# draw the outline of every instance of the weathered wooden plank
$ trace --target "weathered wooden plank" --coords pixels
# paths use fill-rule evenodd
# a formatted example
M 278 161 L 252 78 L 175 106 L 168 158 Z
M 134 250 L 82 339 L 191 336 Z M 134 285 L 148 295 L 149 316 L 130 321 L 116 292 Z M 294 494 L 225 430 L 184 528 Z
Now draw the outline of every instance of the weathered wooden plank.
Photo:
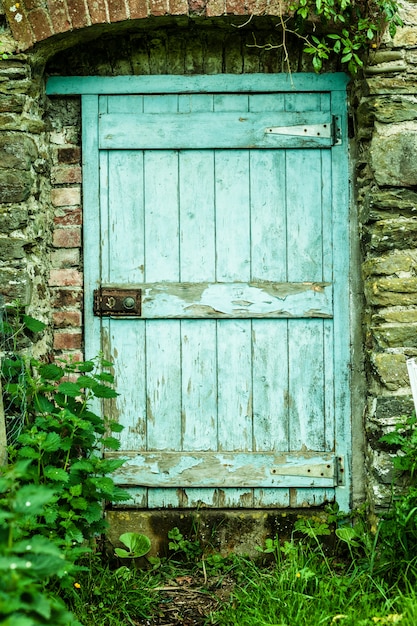
M 161 487 L 240 487 L 332 487 L 336 485 L 336 475 L 334 457 L 331 453 L 313 454 L 303 453 L 297 454 L 261 453 L 191 452 L 187 453 L 166 451 L 162 452 L 149 451 L 140 454 L 124 452 L 122 456 L 125 460 L 125 464 L 114 473 L 115 483 L 122 485 L 135 485 Z M 107 458 L 112 458 L 115 453 L 109 453 Z
M 287 352 L 288 338 L 287 322 L 283 320 L 254 320 L 252 324 L 253 362 L 253 424 L 254 450 L 259 451 L 289 450 L 288 394 L 288 356 Z
M 250 320 L 222 320 L 218 323 L 217 336 L 217 357 L 218 379 L 217 387 L 218 397 L 218 445 L 220 450 L 253 450 L 252 401 L 252 363 L 251 324 Z
M 215 320 L 188 320 L 181 321 L 182 404 L 182 450 L 215 450 L 217 446 L 217 354 L 216 346 L 217 336 Z
M 122 449 L 130 449 L 141 450 L 146 447 L 147 441 L 146 373 L 145 324 L 136 324 L 131 320 L 111 320 L 104 331 L 103 327 L 103 342 L 106 347 L 106 356 L 111 359 L 113 363 L 116 388 L 119 394 L 117 399 L 106 402 L 106 413 L 123 425 L 124 429 L 118 436 Z M 126 375 L 126 363 L 128 362 L 129 376 Z M 123 360 L 118 356 L 123 354 Z
M 290 320 L 288 333 L 289 385 L 288 397 L 289 409 L 289 442 L 290 450 L 299 450 L 305 447 L 310 450 L 324 450 L 325 446 L 324 441 L 324 388 L 323 390 L 325 364 L 323 360 L 323 320 L 299 320 Z
M 49 77 L 47 84 L 47 95 L 104 94 L 121 93 L 128 94 L 143 93 L 226 92 L 263 92 L 302 91 L 307 92 L 340 90 L 345 92 L 346 86 L 350 79 L 345 73 L 335 73 L 319 75 L 311 73 L 293 74 L 243 74 L 235 75 L 218 73 L 214 75 L 179 76 L 175 75 L 117 76 L 118 77 L 89 76 Z
M 304 113 L 294 112 L 242 113 L 214 111 L 170 114 L 161 112 L 155 113 L 133 114 L 127 113 L 123 115 L 112 113 L 100 115 L 100 149 L 198 149 L 221 148 L 227 149 L 248 148 L 279 149 L 288 148 L 329 148 L 334 144 L 330 132 L 332 121 L 328 112 L 314 112 Z M 281 135 L 270 131 L 270 127 L 285 128 Z M 308 129 L 312 124 L 315 128 L 314 132 Z
M 332 287 L 327 283 L 275 283 L 268 281 L 245 283 L 241 282 L 225 283 L 191 283 L 165 282 L 149 284 L 145 283 L 105 284 L 105 288 L 134 288 L 142 291 L 142 319 L 193 318 L 213 319 L 230 318 L 296 318 L 300 317 L 313 318 L 331 318 L 333 314 L 332 309 Z
M 286 154 L 287 222 L 287 237 L 288 281 L 305 281 L 307 275 L 311 281 L 323 281 L 323 256 L 322 238 L 323 234 L 322 211 L 322 186 L 321 151 L 302 151 L 288 150 Z

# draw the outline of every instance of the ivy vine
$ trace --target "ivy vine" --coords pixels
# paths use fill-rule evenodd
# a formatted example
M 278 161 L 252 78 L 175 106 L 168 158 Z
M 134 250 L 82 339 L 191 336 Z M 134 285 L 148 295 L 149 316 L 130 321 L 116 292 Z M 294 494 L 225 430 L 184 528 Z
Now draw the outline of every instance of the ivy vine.
M 324 62 L 337 57 L 350 74 L 355 75 L 364 64 L 363 59 L 369 49 L 375 49 L 379 47 L 382 37 L 387 30 L 393 38 L 398 27 L 403 25 L 396 0 L 290 0 L 290 4 L 285 6 L 286 13 L 280 16 L 283 38 L 280 45 L 270 44 L 259 46 L 255 42 L 254 46 L 269 49 L 281 47 L 284 52 L 284 60 L 289 65 L 289 52 L 287 46 L 287 34 L 293 34 L 304 42 L 303 51 L 312 57 L 312 64 L 315 71 L 320 73 Z

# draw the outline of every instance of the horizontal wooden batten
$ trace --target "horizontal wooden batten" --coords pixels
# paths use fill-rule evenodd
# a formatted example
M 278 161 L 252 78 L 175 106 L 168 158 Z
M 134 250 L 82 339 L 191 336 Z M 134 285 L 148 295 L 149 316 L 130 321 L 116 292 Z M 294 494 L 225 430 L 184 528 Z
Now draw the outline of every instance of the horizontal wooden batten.
M 107 94 L 119 93 L 126 94 L 194 93 L 267 92 L 303 92 L 346 90 L 346 86 L 350 79 L 345 73 L 332 73 L 319 75 L 314 73 L 296 74 L 255 74 L 228 74 L 183 76 L 179 75 L 152 75 L 104 77 L 100 76 L 69 76 L 65 77 L 55 76 L 48 78 L 46 95 Z
M 141 314 L 137 316 L 143 319 L 172 319 L 261 318 L 331 318 L 333 314 L 332 307 L 332 289 L 329 283 L 308 282 L 298 283 L 253 282 L 247 283 L 186 283 L 163 282 L 151 284 L 128 285 L 130 289 L 138 289 L 142 292 Z M 104 289 L 125 289 L 127 286 L 104 285 Z
M 137 452 L 109 453 L 107 458 L 124 458 L 126 463 L 113 474 L 115 482 L 120 485 L 139 485 L 151 487 L 241 487 L 245 488 L 256 487 L 335 487 L 338 483 L 338 462 L 333 453 L 289 454 L 279 454 L 259 452 L 245 453 L 233 452 L 195 452 L 145 451 L 138 454 Z
M 283 148 L 331 148 L 334 143 L 332 134 L 333 122 L 329 113 L 317 112 L 300 113 L 283 111 L 262 113 L 220 112 L 118 114 L 101 114 L 99 118 L 99 149 L 235 149 L 256 148 L 260 149 Z

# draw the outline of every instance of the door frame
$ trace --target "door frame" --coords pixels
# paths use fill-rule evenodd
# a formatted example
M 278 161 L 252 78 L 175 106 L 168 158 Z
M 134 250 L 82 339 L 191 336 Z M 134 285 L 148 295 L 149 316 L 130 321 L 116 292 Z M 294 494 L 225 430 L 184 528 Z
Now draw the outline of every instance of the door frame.
M 100 261 L 99 254 L 90 252 L 100 250 L 100 231 L 98 227 L 99 181 L 99 151 L 98 136 L 99 96 L 121 94 L 126 95 L 184 93 L 239 93 L 326 92 L 331 94 L 331 114 L 338 117 L 342 142 L 333 146 L 332 173 L 333 241 L 345 241 L 350 238 L 349 215 L 349 180 L 347 126 L 347 96 L 346 89 L 349 78 L 344 72 L 320 75 L 306 73 L 302 74 L 253 74 L 233 75 L 227 74 L 186 76 L 171 75 L 101 77 L 78 76 L 48 78 L 46 95 L 82 95 L 82 150 L 84 237 L 84 314 L 85 358 L 96 356 L 100 332 L 100 319 L 93 316 L 93 291 L 99 287 L 97 279 Z M 338 354 L 341 366 L 335 384 L 335 441 L 337 445 L 337 452 L 345 461 L 340 485 L 335 488 L 337 501 L 341 510 L 349 511 L 351 503 L 352 418 L 351 393 L 345 393 L 351 390 L 351 339 L 352 335 L 350 305 L 350 242 L 347 241 L 344 254 L 334 254 L 334 302 L 343 303 L 334 319 L 334 352 Z

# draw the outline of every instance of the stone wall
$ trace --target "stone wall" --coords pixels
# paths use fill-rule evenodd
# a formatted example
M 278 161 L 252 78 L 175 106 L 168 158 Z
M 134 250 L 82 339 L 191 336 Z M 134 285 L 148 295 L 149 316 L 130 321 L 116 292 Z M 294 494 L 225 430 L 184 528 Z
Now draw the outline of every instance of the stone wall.
M 391 499 L 393 474 L 389 452 L 379 441 L 382 434 L 393 427 L 402 416 L 410 414 L 413 408 L 405 359 L 417 356 L 417 95 L 416 91 L 417 69 L 417 17 L 416 4 L 405 3 L 401 13 L 405 24 L 398 32 L 393 41 L 387 37 L 381 49 L 371 55 L 364 79 L 356 82 L 353 88 L 358 152 L 356 185 L 363 259 L 364 300 L 365 304 L 363 320 L 365 363 L 367 379 L 367 405 L 365 417 L 365 427 L 367 446 L 367 498 L 378 506 L 386 506 Z
M 33 46 L 35 27 L 31 26 L 32 39 L 15 40 L 7 31 L 0 40 L 6 50 L 27 50 L 0 61 L 0 295 L 9 301 L 18 298 L 32 314 L 49 322 L 48 332 L 37 338 L 35 349 L 39 355 L 82 356 L 82 198 L 81 179 L 80 106 L 78 98 L 45 99 L 44 92 L 45 64 L 49 73 L 95 74 L 245 71 L 279 72 L 285 70 L 280 50 L 269 52 L 247 48 L 251 31 L 237 31 L 231 22 L 205 22 L 206 2 L 192 30 L 188 27 L 188 49 L 176 31 L 178 23 L 174 21 L 144 29 L 145 18 L 132 30 L 113 38 L 91 40 L 91 31 L 85 28 L 87 44 L 83 45 L 83 27 L 70 22 L 67 31 L 79 30 L 78 47 L 69 48 L 71 42 L 62 35 L 49 45 L 48 33 L 43 38 L 46 43 Z M 361 411 L 365 405 L 364 428 L 366 436 L 366 495 L 377 507 L 386 505 L 390 499 L 392 474 L 389 452 L 379 442 L 380 435 L 413 409 L 405 362 L 408 357 L 417 356 L 417 167 L 417 5 L 406 2 L 403 11 L 405 25 L 393 41 L 388 38 L 372 56 L 365 74 L 351 83 L 352 146 L 353 238 L 360 242 L 363 265 L 363 281 L 354 301 L 363 303 L 355 341 L 358 389 L 353 392 Z M 271 21 L 257 23 L 258 35 L 279 44 L 279 34 Z M 45 11 L 46 4 L 40 0 L 25 0 L 25 14 Z M 292 47 L 292 68 L 309 69 L 297 47 Z M 356 426 L 354 434 L 359 446 L 363 437 Z M 21 32 L 18 20 L 12 30 L 16 38 Z M 167 49 L 178 50 L 178 56 L 165 54 Z M 111 20 L 106 11 L 107 28 Z M 8 3 L 5 11 L 16 5 Z

